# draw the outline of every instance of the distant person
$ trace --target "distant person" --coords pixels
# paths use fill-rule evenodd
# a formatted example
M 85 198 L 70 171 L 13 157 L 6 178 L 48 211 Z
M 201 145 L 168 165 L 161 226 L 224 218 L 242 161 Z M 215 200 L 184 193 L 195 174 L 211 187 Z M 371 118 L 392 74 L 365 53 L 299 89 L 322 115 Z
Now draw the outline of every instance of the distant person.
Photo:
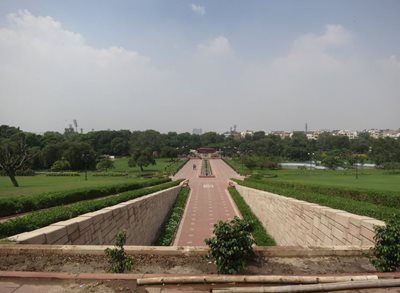
M 196 170 L 196 164 L 193 164 L 193 170 Z

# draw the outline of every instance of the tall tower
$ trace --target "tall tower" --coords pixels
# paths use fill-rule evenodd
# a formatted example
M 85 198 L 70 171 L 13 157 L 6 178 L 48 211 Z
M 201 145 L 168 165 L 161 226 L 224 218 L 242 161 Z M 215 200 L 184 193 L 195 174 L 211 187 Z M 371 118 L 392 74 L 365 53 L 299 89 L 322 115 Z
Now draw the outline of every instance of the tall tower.
M 309 124 L 305 123 L 305 134 L 309 133 L 308 132 L 308 125 Z

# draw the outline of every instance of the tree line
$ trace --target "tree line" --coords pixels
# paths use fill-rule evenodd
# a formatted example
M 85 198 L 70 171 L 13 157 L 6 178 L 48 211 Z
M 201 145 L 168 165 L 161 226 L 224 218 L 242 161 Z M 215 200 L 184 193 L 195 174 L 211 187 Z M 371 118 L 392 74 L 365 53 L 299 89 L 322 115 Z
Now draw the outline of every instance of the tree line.
M 138 164 L 141 168 L 154 162 L 154 157 L 175 157 L 187 155 L 191 149 L 196 149 L 200 147 L 213 147 L 219 150 L 224 156 L 246 158 L 247 162 L 258 164 L 263 164 L 267 168 L 271 162 L 287 161 L 301 161 L 318 160 L 323 161 L 325 165 L 334 166 L 345 160 L 349 162 L 373 162 L 379 165 L 386 163 L 400 162 L 400 140 L 391 138 L 373 138 L 367 133 L 361 133 L 356 139 L 350 139 L 346 136 L 335 136 L 329 133 L 323 133 L 315 140 L 308 140 L 304 132 L 294 132 L 292 136 L 284 139 L 276 135 L 267 134 L 263 131 L 258 131 L 241 139 L 212 132 L 208 132 L 201 135 L 171 132 L 163 133 L 153 130 L 140 131 L 120 130 L 106 130 L 83 133 L 68 129 L 63 133 L 50 131 L 40 134 L 25 132 L 18 128 L 6 125 L 0 125 L 0 168 L 6 173 L 10 172 L 10 166 L 40 170 L 50 169 L 58 161 L 66 161 L 70 170 L 94 169 L 100 158 L 105 155 L 124 156 L 130 156 L 130 166 Z

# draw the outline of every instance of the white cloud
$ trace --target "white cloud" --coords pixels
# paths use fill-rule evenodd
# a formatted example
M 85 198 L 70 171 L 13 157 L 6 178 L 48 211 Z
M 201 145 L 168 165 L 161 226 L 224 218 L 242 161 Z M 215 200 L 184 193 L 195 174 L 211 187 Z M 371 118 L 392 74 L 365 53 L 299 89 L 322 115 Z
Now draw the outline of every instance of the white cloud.
M 197 14 L 202 16 L 206 14 L 206 10 L 204 6 L 196 5 L 195 4 L 191 4 L 190 7 L 193 12 Z
M 199 44 L 197 47 L 198 51 L 203 54 L 210 56 L 225 56 L 230 55 L 233 53 L 233 49 L 231 45 L 229 40 L 226 37 L 222 36 L 217 36 L 206 43 L 204 44 Z
M 143 128 L 150 119 L 147 114 L 156 105 L 161 106 L 168 102 L 165 97 L 168 87 L 170 74 L 155 67 L 150 58 L 133 51 L 117 46 L 100 49 L 89 45 L 81 35 L 67 30 L 57 21 L 50 17 L 33 16 L 28 10 L 8 15 L 8 26 L 0 28 L 0 79 L 2 83 L 0 90 L 1 105 L 0 110 L 1 123 L 7 123 L 29 128 L 33 119 L 38 129 L 61 129 L 66 125 L 65 120 L 76 118 L 85 124 L 98 128 L 108 128 L 117 124 L 121 126 Z M 110 126 L 107 126 L 107 117 L 118 117 L 118 121 L 108 121 Z M 135 120 L 136 125 L 129 125 Z

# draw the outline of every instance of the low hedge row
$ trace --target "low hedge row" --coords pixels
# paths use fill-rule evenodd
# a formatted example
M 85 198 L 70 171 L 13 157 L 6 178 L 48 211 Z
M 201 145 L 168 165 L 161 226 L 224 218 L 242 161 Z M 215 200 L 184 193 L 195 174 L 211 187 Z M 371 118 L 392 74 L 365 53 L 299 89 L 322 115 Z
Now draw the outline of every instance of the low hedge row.
M 161 246 L 167 246 L 171 245 L 173 241 L 180 223 L 185 207 L 190 189 L 189 187 L 182 187 L 179 193 L 172 209 L 171 210 L 169 215 L 160 230 L 160 233 L 157 240 L 155 242 L 156 245 Z
M 16 172 L 16 176 L 35 176 L 36 174 L 36 172 L 35 171 L 30 169 L 25 169 L 27 170 L 17 170 Z M 4 170 L 0 170 L 0 176 L 8 176 Z
M 62 176 L 67 177 L 71 177 L 80 176 L 80 173 L 76 172 L 48 172 L 44 174 L 46 175 L 44 176 L 50 176 L 57 177 L 61 176 L 62 178 Z
M 57 192 L 45 193 L 36 195 L 28 196 L 6 197 L 0 198 L 0 216 L 5 216 L 47 208 L 67 204 L 73 203 L 78 201 L 92 199 L 127 191 L 164 183 L 171 180 L 167 178 L 162 178 L 160 179 L 152 179 L 139 182 L 129 183 L 114 185 L 95 187 L 89 187 L 63 191 Z
M 239 193 L 234 187 L 227 188 L 231 196 L 243 217 L 247 221 L 253 224 L 254 231 L 252 232 L 256 245 L 261 246 L 275 246 L 276 244 L 275 240 L 269 235 L 257 217 L 252 211 L 250 207 L 247 204 Z
M 59 206 L 40 211 L 33 212 L 31 214 L 0 223 L 0 238 L 6 237 L 44 227 L 56 222 L 70 219 L 86 213 L 95 211 L 106 207 L 111 206 L 149 194 L 175 186 L 177 186 L 181 181 L 177 181 L 169 182 L 147 188 L 143 188 L 138 190 L 127 191 L 114 196 L 103 199 L 83 201 L 66 206 Z
M 128 176 L 128 173 L 117 173 L 103 172 L 99 172 L 97 173 L 93 173 L 92 176 L 97 177 L 121 177 Z
M 238 184 L 252 188 L 262 190 L 305 201 L 337 209 L 344 210 L 351 213 L 367 216 L 386 221 L 396 215 L 400 215 L 400 210 L 395 207 L 390 207 L 379 205 L 364 201 L 360 201 L 349 198 L 344 201 L 342 197 L 301 190 L 296 189 L 294 188 L 284 187 L 263 182 L 261 182 L 235 180 Z
M 340 187 L 336 186 L 334 187 L 319 185 L 277 181 L 271 180 L 266 180 L 262 181 L 251 179 L 244 180 L 246 181 L 258 183 L 276 187 L 283 188 L 294 189 L 298 191 L 311 192 L 350 199 L 366 202 L 389 207 L 393 207 L 400 208 L 400 195 L 393 192 L 385 191 L 363 190 L 363 189 Z

